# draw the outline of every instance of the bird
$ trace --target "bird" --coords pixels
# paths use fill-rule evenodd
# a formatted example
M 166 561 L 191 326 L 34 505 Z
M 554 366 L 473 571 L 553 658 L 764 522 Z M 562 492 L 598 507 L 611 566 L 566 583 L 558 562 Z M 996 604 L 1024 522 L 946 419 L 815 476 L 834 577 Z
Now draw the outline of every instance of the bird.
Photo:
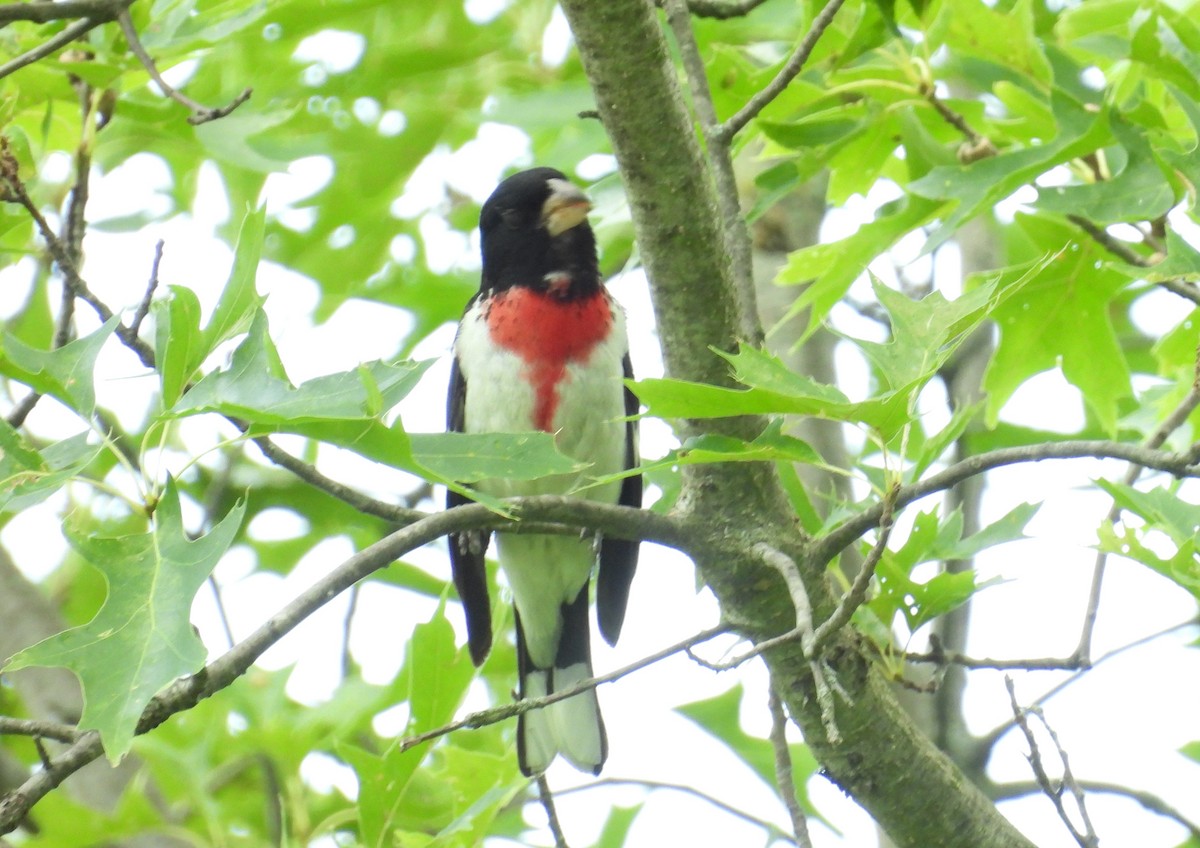
M 447 430 L 468 433 L 514 433 L 540 431 L 553 434 L 559 452 L 588 465 L 581 471 L 533 480 L 490 479 L 476 483 L 478 490 L 494 497 L 560 495 L 640 508 L 643 484 L 639 473 L 574 492 L 581 483 L 637 467 L 638 460 L 637 399 L 624 382 L 633 378 L 624 311 L 604 286 L 598 266 L 595 237 L 586 217 L 592 206 L 586 194 L 559 170 L 539 166 L 504 178 L 481 207 L 479 226 L 482 263 L 480 288 L 467 304 L 455 338 L 447 404 Z M 592 676 L 588 587 L 595 569 L 597 621 L 600 634 L 613 646 L 620 635 L 639 552 L 637 541 L 599 536 L 497 533 L 498 560 L 513 596 L 520 698 L 537 698 L 565 690 Z M 524 776 L 542 775 L 558 754 L 580 771 L 599 774 L 607 755 L 607 737 L 594 688 L 517 717 L 517 762 Z M 470 654 L 477 667 L 488 657 L 493 637 L 485 558 L 491 533 L 468 531 L 448 534 L 452 576 L 465 612 Z M 467 495 L 449 490 L 447 509 L 468 502 Z

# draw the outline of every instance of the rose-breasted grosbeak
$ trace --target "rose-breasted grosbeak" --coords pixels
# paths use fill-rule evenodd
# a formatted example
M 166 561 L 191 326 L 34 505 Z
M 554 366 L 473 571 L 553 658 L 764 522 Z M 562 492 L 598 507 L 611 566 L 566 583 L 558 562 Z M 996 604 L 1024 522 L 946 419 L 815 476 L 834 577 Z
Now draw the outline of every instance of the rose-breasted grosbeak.
M 455 342 L 448 401 L 448 430 L 468 433 L 545 431 L 554 434 L 560 452 L 590 465 L 581 472 L 530 481 L 492 479 L 478 483 L 479 490 L 498 497 L 567 493 L 586 480 L 634 467 L 638 458 L 636 422 L 621 420 L 637 413 L 637 401 L 622 382 L 632 376 L 623 311 L 603 287 L 598 268 L 594 235 L 585 218 L 591 206 L 585 194 L 554 168 L 534 168 L 504 179 L 481 209 L 482 276 L 480 291 L 468 302 Z M 514 597 L 521 698 L 541 697 L 570 687 L 592 675 L 589 634 L 588 587 L 598 548 L 597 611 L 600 632 L 611 645 L 618 639 L 638 554 L 638 542 L 603 537 L 598 544 L 577 536 L 497 533 L 499 560 Z M 518 717 L 518 761 L 524 775 L 541 774 L 559 753 L 578 769 L 598 774 L 606 758 L 607 743 L 595 691 L 589 691 Z M 449 544 L 454 581 L 466 613 L 471 656 L 478 666 L 487 655 L 493 637 L 484 561 L 487 533 L 452 533 Z M 583 490 L 575 497 L 639 507 L 643 493 L 640 475 Z M 447 507 L 465 503 L 466 497 L 450 491 Z

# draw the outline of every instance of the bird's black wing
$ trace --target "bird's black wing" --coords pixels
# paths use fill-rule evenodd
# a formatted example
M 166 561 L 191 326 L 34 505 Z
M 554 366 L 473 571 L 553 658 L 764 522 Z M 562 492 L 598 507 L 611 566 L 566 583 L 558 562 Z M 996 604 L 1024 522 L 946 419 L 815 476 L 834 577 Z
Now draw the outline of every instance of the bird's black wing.
M 492 628 L 485 562 L 485 555 L 490 534 L 478 531 L 448 533 L 449 548 L 453 579 L 465 612 L 471 657 L 476 665 L 480 665 L 489 653 L 492 641 Z M 456 356 L 451 367 L 447 407 L 447 431 L 463 433 L 467 385 Z M 446 509 L 471 502 L 466 496 L 447 488 Z
M 622 627 L 632 579 L 636 570 L 640 541 L 605 537 L 601 542 L 599 574 L 597 580 L 597 614 L 599 629 L 610 646 L 616 643 Z M 638 508 L 642 507 L 643 477 L 639 474 L 623 478 L 619 499 L 620 505 Z M 625 469 L 635 467 L 639 461 L 637 442 L 637 421 L 629 420 L 626 424 L 626 446 Z M 639 401 L 627 386 L 624 391 L 626 417 L 631 418 L 639 413 Z M 633 375 L 630 357 L 627 352 L 623 361 L 624 378 L 632 381 Z

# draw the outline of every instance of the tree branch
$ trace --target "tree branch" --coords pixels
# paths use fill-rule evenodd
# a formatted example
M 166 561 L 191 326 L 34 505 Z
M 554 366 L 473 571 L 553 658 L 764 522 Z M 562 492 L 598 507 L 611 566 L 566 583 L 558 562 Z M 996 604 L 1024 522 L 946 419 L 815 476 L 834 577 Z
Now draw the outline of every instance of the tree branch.
M 786 88 L 802 69 L 820 37 L 831 24 L 835 15 L 845 0 L 830 0 L 823 10 L 815 17 L 809 30 L 774 79 L 751 99 L 747 104 L 724 123 L 719 130 L 719 137 L 728 142 Z
M 1105 662 L 1130 650 L 1184 628 L 1200 625 L 1200 617 L 1193 617 L 1142 637 L 1111 650 L 1087 666 L 1080 667 L 1076 673 L 1055 685 L 1034 700 L 1031 705 L 1039 707 Z M 1004 734 L 1017 725 L 1012 719 L 996 727 L 978 740 L 979 749 L 986 754 Z M 1055 670 L 1054 661 L 1050 660 L 1044 665 L 1027 665 L 1006 666 L 999 664 L 1005 661 L 995 661 L 996 665 L 992 666 L 986 665 L 987 661 L 981 661 L 980 668 L 1002 668 L 1006 667 Z M 1061 660 L 1063 670 L 1071 670 L 1067 663 L 1078 661 L 1074 658 Z M 1027 663 L 1038 661 L 1023 661 Z
M 1094 565 L 1092 582 L 1079 641 L 1073 656 L 1084 667 L 1090 662 L 1091 644 L 1101 597 L 1101 592 L 1108 556 L 1107 552 L 1102 550 L 1097 552 Z M 1144 443 L 1144 447 L 1154 450 L 1162 446 L 1173 432 L 1183 425 L 1200 403 L 1200 360 L 1198 360 L 1196 378 L 1190 391 L 1181 402 L 1167 417 Z M 1143 464 L 1131 463 L 1122 480 L 1123 485 L 1132 486 L 1142 473 Z M 1119 520 L 1123 509 L 1115 502 L 1107 514 L 1105 521 L 1111 524 Z
M 38 23 L 45 23 L 55 20 L 74 18 L 86 18 L 101 22 L 115 20 L 118 14 L 128 8 L 135 0 L 56 0 L 56 2 L 25 2 L 0 5 L 0 25 L 16 21 L 26 21 Z
M 194 675 L 177 680 L 152 699 L 141 716 L 135 732 L 141 735 L 233 683 L 270 647 L 318 609 L 359 580 L 417 548 L 457 530 L 512 528 L 514 523 L 477 504 L 469 504 L 427 516 L 356 553 L 284 607 L 241 642 Z M 508 502 L 529 521 L 573 524 L 603 531 L 607 535 L 622 538 L 642 538 L 682 548 L 689 531 L 683 521 L 641 510 L 555 496 L 514 499 Z M 0 836 L 12 831 L 37 802 L 68 776 L 103 754 L 98 733 L 89 731 L 79 736 L 67 751 L 53 759 L 49 767 L 30 777 L 20 788 L 0 798 Z M 635 666 L 641 667 L 687 647 L 684 643 L 651 656 Z M 514 706 L 518 712 L 543 706 L 540 702 L 524 701 Z M 578 693 L 566 689 L 545 700 L 547 704 Z M 725 630 L 719 627 L 692 639 L 710 638 Z M 636 668 L 629 667 L 605 678 L 614 679 Z
M 725 244 L 730 256 L 736 296 L 739 305 L 740 331 L 743 339 L 755 346 L 761 346 L 764 336 L 759 317 L 753 272 L 749 231 L 741 212 L 739 197 L 728 138 L 723 136 L 710 91 L 703 61 L 692 29 L 688 6 L 684 0 L 663 0 L 668 22 L 674 33 L 688 81 L 693 103 L 705 141 L 719 208 Z
M 6 198 L 16 202 L 24 208 L 34 221 L 50 253 L 62 274 L 65 284 L 75 297 L 90 305 L 104 323 L 113 317 L 113 311 L 92 293 L 86 282 L 80 275 L 68 249 L 55 234 L 40 211 L 31 199 L 18 173 L 18 165 L 8 148 L 6 140 L 0 140 L 0 178 L 6 190 Z M 152 347 L 142 340 L 125 325 L 118 322 L 116 333 L 123 343 L 133 351 L 147 368 L 154 369 L 154 353 Z
M 864 602 L 877 566 L 887 548 L 887 545 L 893 525 L 893 513 L 899 491 L 899 486 L 892 486 L 881 503 L 882 511 L 879 519 L 877 539 L 848 592 L 842 598 L 833 614 L 818 627 L 813 636 L 813 650 L 819 652 L 837 631 L 848 623 L 855 612 Z
M 1121 459 L 1180 477 L 1200 476 L 1200 467 L 1189 454 L 1160 451 L 1145 446 L 1125 444 L 1106 440 L 1068 440 L 1066 441 L 998 449 L 969 457 L 922 481 L 900 487 L 896 494 L 894 508 L 899 509 L 927 495 L 950 488 L 963 480 L 1002 466 L 1055 459 L 1108 458 Z M 884 502 L 880 502 L 862 511 L 833 530 L 816 542 L 814 553 L 826 562 L 879 522 L 885 510 Z
M 75 742 L 82 734 L 78 729 L 69 725 L 49 721 L 13 718 L 5 716 L 0 716 L 0 736 L 9 735 L 27 736 L 39 738 L 46 738 L 67 743 Z
M 1120 795 L 1136 801 L 1148 810 L 1175 821 L 1189 831 L 1193 840 L 1200 841 L 1200 825 L 1186 817 L 1183 813 L 1152 793 L 1109 782 L 1077 779 L 1076 783 L 1081 789 L 1091 793 L 1100 793 Z M 1005 784 L 996 786 L 994 796 L 999 800 L 1010 799 L 1043 792 L 1041 788 L 1035 781 Z
M 1063 768 L 1063 775 L 1058 787 L 1054 787 L 1042 761 L 1038 745 L 1026 715 L 1037 708 L 1022 708 L 1017 701 L 1013 681 L 1006 674 L 1005 681 L 1015 720 L 1023 732 L 1030 750 L 1028 759 L 1037 781 L 1043 792 L 1052 802 L 1071 835 L 1082 848 L 1098 848 L 1099 842 L 1087 812 L 1083 793 L 1070 770 L 1068 758 L 1059 743 L 1056 735 L 1040 712 L 1036 713 L 1050 736 L 1058 752 Z M 1063 791 L 1069 787 L 1084 825 L 1082 833 L 1071 819 L 1063 802 Z
M 160 239 L 155 244 L 155 254 L 152 262 L 150 276 L 142 299 L 139 303 L 130 321 L 130 329 L 136 335 L 140 330 L 141 324 L 148 315 L 154 295 L 159 284 L 159 271 L 165 244 L 164 240 Z
M 227 116 L 251 97 L 252 89 L 246 88 L 226 106 L 217 108 L 206 107 L 183 94 L 166 82 L 159 72 L 154 61 L 145 49 L 126 9 L 121 11 L 117 19 L 130 50 L 143 66 L 165 96 L 188 108 L 193 114 L 187 119 L 190 124 L 197 125 Z
M 542 697 L 526 698 L 507 704 L 471 713 L 458 720 L 400 741 L 401 750 L 408 750 L 416 746 L 456 731 L 464 729 L 477 729 L 511 719 L 530 711 L 542 708 L 593 689 L 602 684 L 615 681 L 629 674 L 647 667 L 677 653 L 688 652 L 695 646 L 728 632 L 727 625 L 718 625 L 658 651 L 607 674 L 585 679 L 572 686 Z
M 73 296 L 89 304 L 103 322 L 114 316 L 113 310 L 95 296 L 87 283 L 79 274 L 65 247 L 31 199 L 17 172 L 17 162 L 8 150 L 6 141 L 0 138 L 0 184 L 7 189 L 6 199 L 19 203 L 34 220 L 51 254 L 63 275 L 65 286 Z M 326 476 L 312 466 L 292 456 L 262 435 L 252 439 L 267 458 L 311 485 L 349 504 L 360 511 L 395 523 L 406 524 L 422 518 L 424 513 L 374 499 Z M 130 327 L 118 322 L 116 333 L 121 342 L 134 352 L 148 369 L 155 369 L 154 349 L 137 335 L 141 324 L 138 314 L 144 314 L 140 305 Z M 158 252 L 144 303 L 151 294 L 157 278 Z M 250 426 L 234 419 L 228 420 L 245 433 Z
M 562 4 L 620 169 L 651 287 L 668 375 L 675 378 L 733 387 L 727 363 L 712 350 L 732 350 L 740 334 L 738 301 L 720 224 L 719 207 L 654 7 L 643 0 L 563 0 Z M 846 692 L 837 704 L 842 738 L 832 739 L 815 694 L 811 665 L 797 645 L 782 645 L 764 656 L 792 715 L 827 774 L 868 809 L 901 847 L 959 843 L 981 848 L 1012 848 L 1030 845 L 979 791 L 963 781 L 962 776 L 903 713 L 882 671 L 843 629 L 823 658 Z M 692 550 L 702 575 L 719 600 L 724 618 L 760 639 L 788 629 L 796 614 L 785 593 L 765 591 L 778 580 L 754 550 L 760 542 L 793 559 L 803 576 L 814 613 L 824 619 L 838 606 L 823 575 L 825 566 L 800 528 L 773 464 L 748 462 L 685 467 L 680 511 L 696 534 Z M 754 438 L 766 424 L 760 416 L 680 422 L 681 437 L 709 433 Z M 895 781 L 918 781 L 922 793 L 895 793 Z M 941 799 L 932 810 L 927 798 Z
M 765 0 L 687 0 L 687 10 L 695 16 L 722 20 L 745 16 L 765 2 Z M 666 5 L 665 0 L 656 0 L 657 4 L 661 7 Z
M 84 35 L 106 21 L 89 18 L 77 21 L 49 40 L 0 66 L 0 79 L 5 77 L 52 54 L 59 49 Z M 31 3 L 30 6 L 44 5 L 40 3 Z M 55 3 L 46 3 L 47 6 L 58 5 Z
M 560 797 L 570 794 L 608 786 L 625 786 L 640 787 L 652 790 L 666 789 L 678 792 L 695 797 L 709 805 L 734 817 L 763 829 L 771 840 L 787 840 L 791 838 L 788 833 L 770 821 L 756 817 L 737 808 L 717 797 L 683 784 L 662 781 L 615 778 L 602 778 L 589 783 L 560 790 L 556 793 Z
M 794 780 L 791 757 L 786 737 L 787 718 L 782 702 L 773 685 L 769 689 L 768 706 L 772 719 L 772 725 L 769 737 L 773 748 L 777 789 L 792 822 L 795 843 L 800 848 L 812 848 L 806 817 L 798 802 Z
M 545 775 L 537 775 L 536 782 L 540 801 L 547 816 L 547 823 L 555 842 L 555 848 L 569 848 L 556 812 L 552 793 Z

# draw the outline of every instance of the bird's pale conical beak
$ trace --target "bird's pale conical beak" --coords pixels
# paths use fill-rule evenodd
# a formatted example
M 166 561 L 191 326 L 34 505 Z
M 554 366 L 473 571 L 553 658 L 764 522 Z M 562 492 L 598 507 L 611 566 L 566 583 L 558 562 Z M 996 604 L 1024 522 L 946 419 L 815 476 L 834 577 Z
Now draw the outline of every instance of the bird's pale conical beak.
M 553 179 L 548 181 L 552 191 L 542 207 L 542 222 L 552 238 L 584 222 L 591 207 L 591 202 L 585 193 L 572 183 L 565 180 Z

